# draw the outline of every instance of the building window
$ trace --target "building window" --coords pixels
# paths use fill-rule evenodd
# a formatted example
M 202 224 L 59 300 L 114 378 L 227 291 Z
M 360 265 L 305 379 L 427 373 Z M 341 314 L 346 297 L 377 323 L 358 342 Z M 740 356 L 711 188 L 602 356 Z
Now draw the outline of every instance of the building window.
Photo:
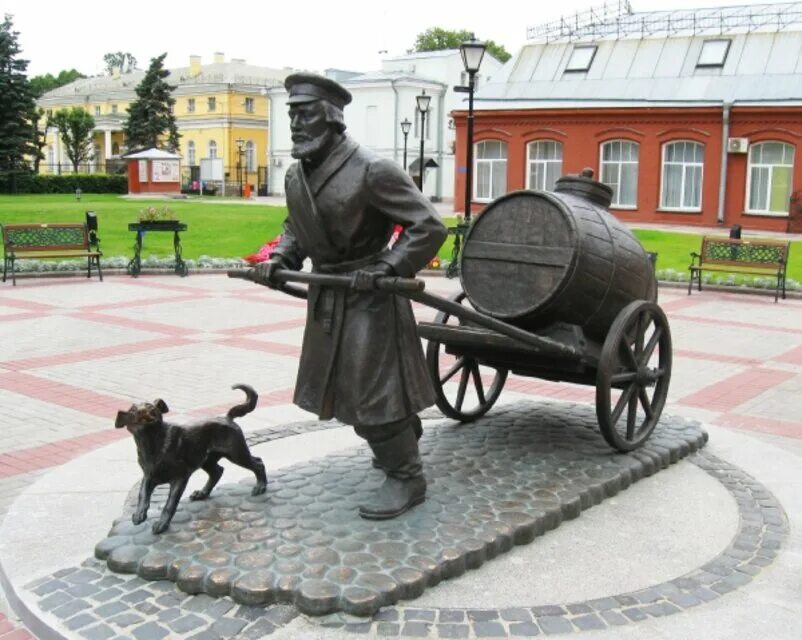
M 613 188 L 613 194 L 612 207 L 635 208 L 637 204 L 638 163 L 639 147 L 637 143 L 624 140 L 614 140 L 602 144 L 601 151 L 601 182 Z
M 216 97 L 208 97 L 207 102 L 207 111 L 210 112 L 215 112 L 216 110 Z
M 430 141 L 430 129 L 433 112 L 430 107 L 426 113 L 425 130 L 425 139 Z M 416 106 L 415 110 L 414 129 L 413 136 L 416 138 L 420 138 L 420 111 Z
M 721 67 L 724 65 L 730 46 L 731 41 L 728 39 L 713 39 L 704 41 L 700 53 L 696 66 L 699 67 Z
M 189 113 L 193 113 L 195 112 L 196 104 L 195 98 L 188 98 L 187 101 L 187 112 Z
M 506 193 L 507 183 L 507 144 L 497 140 L 487 140 L 475 144 L 474 197 L 476 201 L 487 201 L 492 200 Z
M 663 153 L 661 208 L 694 211 L 701 211 L 701 198 L 703 174 L 703 156 L 704 148 L 702 144 L 690 141 L 680 141 L 664 144 Z
M 118 105 L 116 104 L 112 104 L 111 107 L 111 113 L 113 114 L 117 114 L 118 112 Z
M 747 212 L 752 213 L 777 214 L 786 214 L 789 209 L 789 200 L 791 193 L 795 150 L 792 145 L 780 142 L 765 142 L 750 145 L 748 161 Z
M 249 97 L 245 97 L 244 105 L 246 113 L 254 113 L 254 98 Z
M 217 146 L 216 141 L 210 140 L 208 143 L 208 159 L 217 159 Z
M 120 150 L 120 146 L 118 142 L 113 142 L 112 145 L 112 156 L 119 156 Z
M 94 115 L 96 116 L 100 116 L 101 114 L 101 107 L 99 106 L 95 106 L 94 109 Z
M 542 140 L 529 143 L 527 147 L 528 163 L 527 188 L 539 190 L 553 190 L 557 180 L 562 175 L 562 144 L 555 141 Z
M 585 72 L 589 70 L 595 55 L 597 49 L 596 45 L 578 45 L 573 48 L 571 55 L 565 68 L 565 72 Z
M 187 161 L 189 166 L 196 166 L 196 149 L 194 141 L 189 141 L 187 144 Z
M 255 149 L 255 145 L 253 141 L 247 141 L 245 145 L 245 167 L 246 171 L 250 173 L 255 171 L 256 162 L 255 161 L 256 156 Z

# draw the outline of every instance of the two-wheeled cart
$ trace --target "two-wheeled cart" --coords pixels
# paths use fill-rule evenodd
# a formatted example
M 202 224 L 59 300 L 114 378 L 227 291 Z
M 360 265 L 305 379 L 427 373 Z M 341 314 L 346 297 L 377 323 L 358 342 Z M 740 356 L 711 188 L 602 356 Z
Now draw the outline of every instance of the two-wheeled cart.
M 667 398 L 672 362 L 671 332 L 665 315 L 656 302 L 656 283 L 652 261 L 628 229 L 607 212 L 610 189 L 584 176 L 562 177 L 555 192 L 516 191 L 491 203 L 476 220 L 466 238 L 461 258 L 461 291 L 449 299 L 426 292 L 422 280 L 380 277 L 377 287 L 439 310 L 433 322 L 419 322 L 419 335 L 427 340 L 426 358 L 437 395 L 437 406 L 447 417 L 470 423 L 490 410 L 500 395 L 510 373 L 547 380 L 595 386 L 596 414 L 603 438 L 617 451 L 631 451 L 645 442 L 656 426 Z M 348 287 L 351 277 L 279 270 L 276 280 Z M 303 290 L 284 284 L 286 292 L 303 297 Z M 251 278 L 251 271 L 229 272 L 232 277 Z

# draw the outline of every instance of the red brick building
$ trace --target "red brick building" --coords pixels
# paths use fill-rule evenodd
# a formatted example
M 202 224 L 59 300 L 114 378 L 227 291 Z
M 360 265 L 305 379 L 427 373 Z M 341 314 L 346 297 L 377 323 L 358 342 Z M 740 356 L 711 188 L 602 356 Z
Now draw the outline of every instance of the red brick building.
M 616 192 L 612 211 L 623 220 L 707 226 L 739 224 L 749 229 L 802 231 L 802 214 L 791 204 L 802 184 L 802 4 L 754 5 L 724 9 L 613 15 L 603 20 L 597 13 L 578 20 L 530 29 L 531 44 L 525 46 L 477 93 L 474 131 L 473 212 L 501 194 L 518 189 L 550 189 L 557 177 L 589 167 Z M 465 159 L 466 111 L 454 112 L 457 129 L 456 157 Z M 455 210 L 464 210 L 465 168 L 457 163 Z

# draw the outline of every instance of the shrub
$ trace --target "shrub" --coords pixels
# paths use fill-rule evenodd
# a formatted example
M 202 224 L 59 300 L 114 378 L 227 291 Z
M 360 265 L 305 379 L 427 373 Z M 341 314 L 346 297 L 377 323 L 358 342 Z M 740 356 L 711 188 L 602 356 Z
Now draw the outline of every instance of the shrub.
M 12 181 L 10 174 L 0 174 L 0 193 L 34 193 L 41 194 L 74 193 L 79 187 L 83 193 L 109 193 L 122 194 L 127 193 L 128 187 L 127 175 L 89 174 L 37 175 L 29 172 L 18 172 Z

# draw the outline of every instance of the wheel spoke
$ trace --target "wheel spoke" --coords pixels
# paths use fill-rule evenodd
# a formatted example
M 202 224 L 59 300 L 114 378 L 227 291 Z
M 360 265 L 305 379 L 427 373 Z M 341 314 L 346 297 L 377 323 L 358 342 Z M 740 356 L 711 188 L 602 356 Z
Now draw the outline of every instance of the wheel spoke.
M 637 417 L 637 413 L 638 397 L 633 394 L 630 399 L 628 406 L 626 437 L 629 440 L 633 440 Z
M 460 357 L 457 361 L 440 380 L 440 384 L 445 384 L 449 380 L 461 369 L 465 366 L 465 357 Z
M 646 415 L 647 419 L 652 419 L 653 415 L 654 415 L 650 399 L 647 393 L 645 388 L 641 387 L 639 390 L 638 395 L 641 405 Z
M 643 340 L 646 328 L 643 324 L 644 317 L 644 313 L 640 313 L 636 316 L 635 337 L 635 354 L 638 355 L 643 351 Z
M 662 336 L 663 331 L 661 327 L 656 327 L 654 332 L 646 346 L 641 357 L 641 365 L 646 365 L 652 356 L 654 350 Z
M 637 370 L 638 366 L 637 360 L 630 347 L 624 339 L 619 343 L 620 349 L 625 355 L 625 359 L 629 361 L 629 368 Z
M 470 373 L 470 366 L 466 366 L 463 370 L 461 376 L 455 402 L 455 408 L 459 411 L 461 411 L 464 400 L 467 387 L 468 380 Z
M 474 361 L 472 367 L 474 384 L 480 406 L 481 405 L 485 404 L 485 398 L 484 389 L 478 362 Z
M 620 373 L 612 375 L 610 379 L 611 385 L 621 384 L 621 383 L 633 381 L 636 377 L 637 374 L 634 372 L 627 372 L 625 373 Z
M 611 414 L 610 422 L 613 427 L 616 425 L 624 408 L 628 403 L 634 392 L 636 385 L 633 383 L 626 388 L 621 395 L 614 409 Z

